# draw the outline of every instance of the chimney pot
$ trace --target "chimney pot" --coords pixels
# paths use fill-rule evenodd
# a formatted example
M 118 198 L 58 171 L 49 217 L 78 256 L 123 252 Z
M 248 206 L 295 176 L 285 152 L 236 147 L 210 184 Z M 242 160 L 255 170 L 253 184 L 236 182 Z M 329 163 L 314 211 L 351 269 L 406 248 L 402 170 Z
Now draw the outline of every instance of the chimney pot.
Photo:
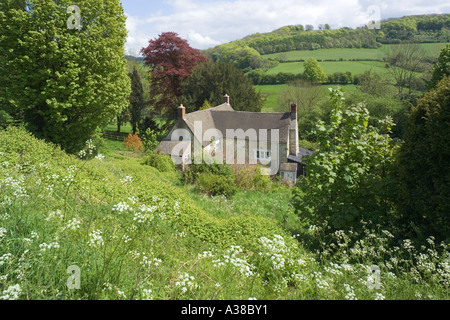
M 291 112 L 292 116 L 293 116 L 297 117 L 298 111 L 298 105 L 296 103 L 292 103 L 291 106 Z
M 178 109 L 179 118 L 181 119 L 185 119 L 186 117 L 186 108 L 181 104 L 179 108 Z
M 224 103 L 230 104 L 230 97 L 226 94 L 224 97 Z

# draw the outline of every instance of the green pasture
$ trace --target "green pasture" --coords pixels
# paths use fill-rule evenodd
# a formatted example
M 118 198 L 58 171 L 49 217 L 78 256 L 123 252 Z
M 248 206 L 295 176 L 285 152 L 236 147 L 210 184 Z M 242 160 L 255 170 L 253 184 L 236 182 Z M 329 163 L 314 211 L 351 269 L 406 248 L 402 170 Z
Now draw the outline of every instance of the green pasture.
M 309 58 L 313 58 L 319 61 L 322 60 L 341 60 L 339 59 L 348 60 L 360 59 L 373 60 L 383 60 L 390 49 L 399 45 L 385 45 L 377 49 L 353 48 L 339 48 L 327 49 L 294 51 L 263 55 L 263 57 L 268 59 L 270 58 L 279 60 L 292 61 L 305 60 Z M 437 57 L 442 48 L 448 43 L 424 43 L 420 44 L 430 56 Z
M 385 74 L 387 70 L 385 66 L 385 63 L 376 61 L 327 61 L 323 62 L 318 62 L 326 74 L 332 74 L 338 72 L 344 72 L 351 71 L 354 75 L 363 73 L 368 70 L 373 70 L 381 75 Z M 267 71 L 267 74 L 277 74 L 281 72 L 288 73 L 298 74 L 304 72 L 304 67 L 303 62 L 290 62 L 286 63 L 282 63 L 275 67 Z
M 287 84 L 282 84 L 278 85 L 255 85 L 256 92 L 260 92 L 264 100 L 263 109 L 262 107 L 262 112 L 268 112 L 266 113 L 274 112 L 278 112 L 279 108 L 278 108 L 278 97 L 283 89 L 287 87 Z M 346 92 L 352 92 L 359 87 L 355 85 L 343 85 L 339 86 Z M 339 85 L 324 85 L 327 87 L 331 88 L 335 88 Z M 288 105 L 285 109 L 288 110 Z

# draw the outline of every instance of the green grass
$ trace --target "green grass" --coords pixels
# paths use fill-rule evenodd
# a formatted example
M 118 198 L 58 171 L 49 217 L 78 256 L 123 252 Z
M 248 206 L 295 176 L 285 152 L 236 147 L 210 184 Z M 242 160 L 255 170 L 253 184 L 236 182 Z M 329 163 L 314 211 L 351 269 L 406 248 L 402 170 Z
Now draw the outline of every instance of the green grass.
M 309 58 L 313 58 L 317 60 L 337 60 L 341 59 L 345 60 L 360 59 L 374 60 L 372 59 L 382 60 L 390 50 L 389 49 L 399 45 L 385 45 L 377 49 L 339 48 L 330 49 L 308 50 L 294 51 L 265 55 L 262 56 L 265 58 L 269 58 L 278 59 L 282 58 L 288 61 L 297 60 L 305 60 Z M 430 56 L 437 57 L 441 49 L 445 47 L 446 43 L 425 43 L 420 45 L 422 46 Z
M 286 83 L 280 85 L 256 85 L 255 88 L 257 92 L 260 92 L 264 100 L 264 104 L 262 110 L 262 112 L 276 112 L 274 111 L 278 103 L 278 95 L 280 91 L 287 87 Z
M 318 62 L 326 74 L 332 74 L 338 72 L 345 72 L 350 71 L 353 75 L 361 74 L 368 70 L 372 70 L 382 75 L 386 75 L 387 71 L 385 67 L 385 63 L 376 61 L 327 61 L 323 62 Z M 273 68 L 269 69 L 266 74 L 277 74 L 281 72 L 288 73 L 299 74 L 304 72 L 304 67 L 303 62 L 290 62 L 286 63 L 282 63 Z
M 266 113 L 274 112 L 278 112 L 279 108 L 278 103 L 278 97 L 283 89 L 289 85 L 283 84 L 281 85 L 256 85 L 255 88 L 257 92 L 260 92 L 265 100 L 263 105 L 262 112 L 268 112 Z M 340 85 L 346 92 L 353 92 L 359 87 L 355 85 Z M 336 88 L 338 85 L 323 85 L 329 88 Z M 289 106 L 286 106 L 286 111 L 289 111 Z
M 127 123 L 121 126 L 121 133 L 132 133 L 132 127 L 130 123 Z M 111 124 L 104 128 L 105 131 L 108 131 L 117 132 L 117 125 L 113 124 Z

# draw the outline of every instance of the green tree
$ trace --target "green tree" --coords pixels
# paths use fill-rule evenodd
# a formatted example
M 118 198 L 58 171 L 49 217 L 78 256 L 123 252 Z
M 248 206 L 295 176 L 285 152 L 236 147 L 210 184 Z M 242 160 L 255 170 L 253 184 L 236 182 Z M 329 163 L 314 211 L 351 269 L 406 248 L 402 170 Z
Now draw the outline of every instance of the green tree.
M 130 111 L 129 107 L 128 109 L 124 109 L 116 118 L 117 128 L 117 132 L 120 133 L 122 125 L 123 125 L 129 122 L 131 118 Z
M 427 57 L 427 53 L 419 44 L 413 43 L 407 43 L 392 47 L 386 58 L 389 65 L 388 71 L 394 80 L 394 86 L 396 86 L 400 95 L 404 92 L 404 88 L 408 88 L 408 93 L 410 96 L 414 88 L 414 85 L 417 81 L 417 73 L 422 73 L 428 68 Z
M 134 68 L 132 73 L 129 74 L 131 81 L 131 87 L 132 91 L 129 99 L 130 103 L 130 121 L 132 126 L 133 134 L 137 134 L 136 133 L 138 129 L 138 126 L 142 118 L 142 113 L 145 105 L 144 102 L 143 92 L 143 88 L 140 76 L 136 68 Z
M 127 75 L 126 64 L 124 57 L 124 46 L 127 36 L 124 11 L 119 0 L 80 0 L 75 2 L 81 10 L 79 18 L 73 12 L 67 13 L 68 7 L 75 3 L 70 0 L 31 0 L 27 1 L 3 0 L 0 3 L 0 84 L 0 96 L 11 105 L 14 114 L 19 114 L 26 127 L 36 135 L 60 145 L 69 152 L 79 151 L 87 140 L 93 135 L 98 127 L 104 127 L 123 110 L 127 108 L 130 91 L 130 81 Z M 72 29 L 73 22 L 80 22 L 80 28 Z
M 189 112 L 199 110 L 203 105 L 206 99 L 211 105 L 216 106 L 222 104 L 224 95 L 227 94 L 231 97 L 231 104 L 235 110 L 243 111 L 260 112 L 262 107 L 262 100 L 260 94 L 255 91 L 252 81 L 240 70 L 228 63 L 222 62 L 215 63 L 210 61 L 195 68 L 192 74 L 183 82 L 181 90 L 182 98 L 180 102 L 184 104 Z
M 308 58 L 310 59 L 305 60 L 304 65 L 305 70 L 304 73 L 304 78 L 312 82 L 317 83 L 325 82 L 328 79 L 322 68 L 319 64 L 317 60 L 313 58 Z
M 388 199 L 393 193 L 392 186 L 392 175 L 393 155 L 395 148 L 389 135 L 380 134 L 377 129 L 368 126 L 369 114 L 363 104 L 356 105 L 344 112 L 343 107 L 343 93 L 339 90 L 333 90 L 331 95 L 333 108 L 328 126 L 323 121 L 319 121 L 316 130 L 319 146 L 319 150 L 307 161 L 307 177 L 301 181 L 294 197 L 294 206 L 301 219 L 316 225 L 321 225 L 326 221 L 333 232 L 337 230 L 359 229 L 361 220 L 370 220 L 375 223 L 386 223 L 394 203 Z M 386 118 L 385 123 L 388 130 L 391 125 L 390 121 Z
M 404 143 L 401 148 L 398 160 L 400 191 L 399 205 L 400 219 L 406 230 L 411 230 L 411 237 L 423 238 L 432 235 L 441 240 L 449 239 L 450 231 L 450 108 L 450 77 L 445 76 L 436 88 L 430 91 L 418 102 L 418 106 L 413 109 L 409 117 L 404 136 Z
M 429 88 L 433 88 L 437 86 L 437 84 L 441 81 L 444 76 L 450 76 L 450 44 L 447 44 L 445 48 L 443 48 L 438 59 L 437 63 L 434 68 L 433 70 L 433 74 L 431 80 L 429 84 Z

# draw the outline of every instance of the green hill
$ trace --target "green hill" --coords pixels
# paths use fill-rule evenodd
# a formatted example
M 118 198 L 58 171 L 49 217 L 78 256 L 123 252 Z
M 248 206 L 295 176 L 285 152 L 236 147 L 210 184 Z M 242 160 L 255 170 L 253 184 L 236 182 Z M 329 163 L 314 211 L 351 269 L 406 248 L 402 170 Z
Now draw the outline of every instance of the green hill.
M 269 56 L 263 57 L 264 55 L 301 50 L 312 50 L 342 48 L 359 48 L 374 49 L 379 48 L 384 44 L 398 44 L 404 42 L 427 43 L 450 41 L 450 14 L 436 15 L 409 16 L 397 19 L 390 19 L 381 23 L 381 30 L 370 30 L 366 27 L 354 29 L 346 28 L 335 30 L 315 30 L 308 31 L 301 25 L 284 27 L 268 33 L 257 33 L 246 37 L 242 39 L 218 46 L 204 51 L 205 54 L 215 61 L 224 61 L 232 63 L 237 67 L 245 71 L 257 69 L 268 69 L 278 62 Z

